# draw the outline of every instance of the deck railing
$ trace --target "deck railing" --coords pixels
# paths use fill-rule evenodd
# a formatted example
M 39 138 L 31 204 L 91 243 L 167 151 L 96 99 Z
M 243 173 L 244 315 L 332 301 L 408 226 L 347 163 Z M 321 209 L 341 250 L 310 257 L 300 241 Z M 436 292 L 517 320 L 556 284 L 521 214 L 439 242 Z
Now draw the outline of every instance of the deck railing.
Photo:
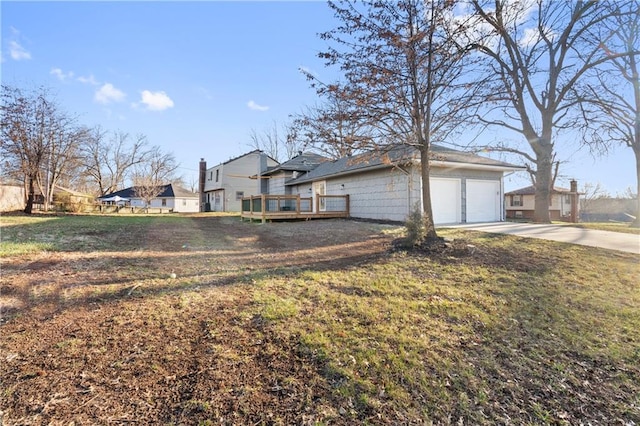
M 242 199 L 242 207 L 241 218 L 260 219 L 264 222 L 270 219 L 310 219 L 316 217 L 347 217 L 349 214 L 349 195 L 316 195 L 314 208 L 314 199 L 311 197 L 302 197 L 299 195 L 264 195 L 246 197 Z

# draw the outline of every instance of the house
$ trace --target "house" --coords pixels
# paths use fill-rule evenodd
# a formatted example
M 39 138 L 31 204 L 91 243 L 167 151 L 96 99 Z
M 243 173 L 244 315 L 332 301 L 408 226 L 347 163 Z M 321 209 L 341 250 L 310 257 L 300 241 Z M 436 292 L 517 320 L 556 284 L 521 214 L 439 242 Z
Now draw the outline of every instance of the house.
M 64 211 L 72 211 L 76 212 L 81 211 L 94 203 L 94 197 L 91 195 L 72 190 L 58 185 L 54 185 L 52 194 L 53 202 L 50 207 Z M 21 185 L 0 185 L 0 211 L 21 210 L 25 208 L 26 204 L 26 199 L 25 188 Z M 39 209 L 44 209 L 45 196 L 36 187 L 34 197 L 34 208 Z
M 329 195 L 348 195 L 348 209 L 351 217 L 376 220 L 405 221 L 411 210 L 422 203 L 422 184 L 419 152 L 415 147 L 397 144 L 384 152 L 371 152 L 330 161 L 319 161 L 317 166 L 308 171 L 300 171 L 298 175 L 284 183 L 284 194 L 313 198 L 313 209 L 321 212 L 331 207 L 326 205 L 332 199 L 323 197 Z M 508 171 L 525 170 L 521 167 L 468 153 L 434 145 L 431 149 L 430 170 L 430 184 L 434 221 L 437 225 L 470 222 L 504 221 L 503 206 L 503 174 Z M 270 189 L 281 191 L 280 185 L 270 185 Z M 265 176 L 275 176 L 275 170 L 265 172 Z
M 78 212 L 83 210 L 94 203 L 94 196 L 66 188 L 56 185 L 53 190 L 53 203 L 56 209 L 59 209 L 65 211 L 71 211 Z
M 134 208 L 148 208 L 157 209 L 183 213 L 199 211 L 199 199 L 198 194 L 170 183 L 161 187 L 160 192 L 156 197 L 152 199 L 148 207 L 145 201 L 138 194 L 136 187 L 131 187 L 99 197 L 98 201 L 105 204 L 124 205 Z
M 266 193 L 267 189 L 266 179 L 260 179 L 261 174 L 277 166 L 278 162 L 260 150 L 254 150 L 208 169 L 203 158 L 200 162 L 200 211 L 214 211 L 237 212 L 241 211 L 242 199 L 244 197 Z
M 578 222 L 578 217 L 579 195 L 577 188 L 577 181 L 572 180 L 570 189 L 554 187 L 551 193 L 549 208 L 550 216 L 551 220 L 561 221 Z M 505 193 L 505 201 L 506 217 L 509 219 L 533 219 L 535 204 L 535 186 L 529 186 Z
M 287 161 L 276 166 L 262 173 L 262 179 L 266 179 L 267 189 L 267 193 L 271 195 L 289 195 L 291 187 L 287 186 L 287 183 L 298 177 L 310 172 L 324 162 L 330 161 L 330 159 L 314 153 L 299 152 L 298 154 Z
M 0 212 L 5 212 L 19 210 L 24 210 L 26 203 L 25 190 L 23 185 L 5 184 L 0 184 Z

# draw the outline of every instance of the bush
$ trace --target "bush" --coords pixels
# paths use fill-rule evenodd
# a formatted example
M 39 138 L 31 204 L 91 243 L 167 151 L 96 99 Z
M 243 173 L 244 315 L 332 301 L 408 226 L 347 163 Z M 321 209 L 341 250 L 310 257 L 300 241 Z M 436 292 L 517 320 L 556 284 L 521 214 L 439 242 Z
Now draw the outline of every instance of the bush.
M 416 203 L 413 209 L 408 216 L 405 223 L 406 233 L 405 245 L 408 247 L 415 247 L 421 245 L 424 241 L 427 235 L 427 229 L 421 207 L 420 203 Z

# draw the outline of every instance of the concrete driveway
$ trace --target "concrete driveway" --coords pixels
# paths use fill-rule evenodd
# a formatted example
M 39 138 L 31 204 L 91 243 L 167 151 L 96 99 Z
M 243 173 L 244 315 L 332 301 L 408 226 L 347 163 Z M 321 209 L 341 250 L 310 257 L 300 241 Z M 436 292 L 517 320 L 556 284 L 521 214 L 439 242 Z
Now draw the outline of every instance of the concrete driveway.
M 544 239 L 556 241 L 603 248 L 633 253 L 640 254 L 640 235 L 585 229 L 563 225 L 522 223 L 504 222 L 497 222 L 495 223 L 467 224 L 448 226 L 447 227 L 468 229 L 473 230 L 492 233 L 510 234 L 524 237 Z

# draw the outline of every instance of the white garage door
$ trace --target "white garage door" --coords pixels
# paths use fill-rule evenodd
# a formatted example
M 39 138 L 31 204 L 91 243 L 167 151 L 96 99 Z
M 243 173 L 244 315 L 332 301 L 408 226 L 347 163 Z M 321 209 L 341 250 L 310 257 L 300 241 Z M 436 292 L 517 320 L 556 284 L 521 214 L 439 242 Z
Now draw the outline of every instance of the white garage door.
M 460 179 L 430 178 L 430 184 L 432 207 L 435 224 L 449 224 L 461 222 L 461 183 Z
M 476 222 L 492 222 L 501 220 L 501 186 L 499 181 L 471 180 L 466 180 L 466 204 L 467 222 L 471 223 Z

